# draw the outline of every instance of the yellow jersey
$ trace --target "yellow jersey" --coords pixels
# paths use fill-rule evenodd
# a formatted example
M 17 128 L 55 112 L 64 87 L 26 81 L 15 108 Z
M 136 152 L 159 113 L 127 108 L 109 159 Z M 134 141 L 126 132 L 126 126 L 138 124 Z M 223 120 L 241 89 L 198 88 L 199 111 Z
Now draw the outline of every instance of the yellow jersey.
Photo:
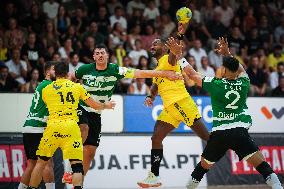
M 57 80 L 53 82 L 43 89 L 42 94 L 43 101 L 44 101 L 47 106 L 49 113 L 48 121 L 72 120 L 78 122 L 79 118 L 78 120 L 77 110 L 79 102 L 80 99 L 84 101 L 90 98 L 90 94 L 88 94 L 86 90 L 79 84 L 71 81 L 67 79 L 57 79 Z
M 172 81 L 166 78 L 155 77 L 154 79 L 153 77 L 153 83 L 155 83 L 158 87 L 158 92 L 160 95 L 162 99 L 164 107 L 168 107 L 168 106 L 185 98 L 189 97 L 189 93 L 187 91 L 183 80 L 180 80 Z M 181 73 L 181 69 L 179 65 L 177 64 L 173 66 L 168 61 L 169 54 L 163 56 L 158 60 L 158 64 L 155 70 L 174 71 L 180 73 Z

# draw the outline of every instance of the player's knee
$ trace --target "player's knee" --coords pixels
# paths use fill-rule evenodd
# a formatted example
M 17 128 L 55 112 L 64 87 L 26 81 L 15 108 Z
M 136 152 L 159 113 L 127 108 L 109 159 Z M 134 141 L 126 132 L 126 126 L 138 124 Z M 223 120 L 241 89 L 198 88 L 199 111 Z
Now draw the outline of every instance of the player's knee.
M 32 170 L 35 166 L 37 161 L 35 160 L 28 160 L 27 168 L 25 169 L 31 169 Z
M 84 172 L 82 163 L 73 163 L 75 164 L 71 164 L 72 172 L 75 173 L 82 173 L 80 174 L 84 175 Z
M 157 134 L 155 134 L 151 137 L 152 143 L 158 143 L 158 144 L 162 143 L 163 138 Z
M 207 160 L 202 157 L 201 160 L 201 165 L 204 169 L 208 169 L 209 170 L 214 164 L 214 162 L 211 162 Z

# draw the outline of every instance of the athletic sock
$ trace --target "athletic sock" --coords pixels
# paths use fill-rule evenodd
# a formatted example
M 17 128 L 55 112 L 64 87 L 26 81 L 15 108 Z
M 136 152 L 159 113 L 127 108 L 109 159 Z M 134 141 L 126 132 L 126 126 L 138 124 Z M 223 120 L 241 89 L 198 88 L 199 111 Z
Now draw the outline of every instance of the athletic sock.
M 159 176 L 159 173 L 160 163 L 163 157 L 163 149 L 152 149 L 151 152 L 151 171 L 155 176 Z
M 55 189 L 55 183 L 45 183 L 46 189 Z
M 201 162 L 199 162 L 195 168 L 191 175 L 193 180 L 198 181 L 196 182 L 200 182 L 202 179 L 204 175 L 205 174 L 209 171 L 208 169 L 204 169 L 201 165 Z
M 267 162 L 263 161 L 260 165 L 256 167 L 256 169 L 263 177 L 268 185 L 273 188 L 276 186 L 281 186 L 281 184 L 277 176 L 274 172 L 271 167 Z
M 18 185 L 18 189 L 27 189 L 28 187 L 28 186 L 20 182 L 19 187 Z

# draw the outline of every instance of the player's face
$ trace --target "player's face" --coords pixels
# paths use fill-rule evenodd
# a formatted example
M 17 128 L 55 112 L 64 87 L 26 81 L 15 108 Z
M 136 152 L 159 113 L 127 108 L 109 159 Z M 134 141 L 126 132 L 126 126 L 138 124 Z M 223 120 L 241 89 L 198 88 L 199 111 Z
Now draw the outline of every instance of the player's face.
M 99 65 L 107 64 L 109 56 L 108 55 L 108 54 L 104 48 L 98 49 L 98 48 L 94 50 L 93 59 L 95 60 L 96 64 L 101 64 Z
M 47 74 L 51 75 L 50 76 L 50 78 L 53 82 L 56 78 L 55 73 L 54 66 L 50 66 L 52 67 L 48 70 Z
M 155 39 L 152 43 L 150 51 L 152 55 L 152 56 L 157 57 L 161 55 L 162 55 L 163 51 L 162 48 L 163 50 L 163 44 L 161 40 L 159 39 Z

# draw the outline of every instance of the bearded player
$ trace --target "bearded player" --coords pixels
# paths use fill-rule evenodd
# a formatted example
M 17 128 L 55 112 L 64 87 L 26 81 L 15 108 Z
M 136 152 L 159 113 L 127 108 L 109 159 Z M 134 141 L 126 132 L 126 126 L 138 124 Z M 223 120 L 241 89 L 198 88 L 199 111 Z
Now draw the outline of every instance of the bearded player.
M 212 132 L 205 148 L 202 154 L 201 162 L 199 162 L 192 173 L 186 189 L 195 189 L 203 177 L 205 173 L 207 173 L 212 166 L 224 156 L 228 149 L 234 150 L 238 156 L 240 160 L 245 160 L 253 166 L 263 177 L 268 185 L 273 189 L 283 189 L 277 176 L 272 169 L 270 165 L 266 162 L 264 157 L 257 146 L 248 133 L 248 130 L 252 124 L 252 120 L 247 107 L 246 101 L 250 86 L 250 81 L 247 74 L 242 66 L 237 59 L 233 57 L 229 51 L 227 40 L 221 37 L 218 41 L 218 47 L 216 50 L 219 54 L 224 55 L 223 60 L 223 64 L 221 70 L 221 78 L 211 77 L 203 77 L 192 68 L 185 58 L 182 59 L 182 45 L 178 44 L 175 39 L 171 39 L 168 41 L 168 45 L 173 53 L 177 55 L 180 65 L 189 77 L 210 94 L 211 98 L 213 113 L 213 125 Z

